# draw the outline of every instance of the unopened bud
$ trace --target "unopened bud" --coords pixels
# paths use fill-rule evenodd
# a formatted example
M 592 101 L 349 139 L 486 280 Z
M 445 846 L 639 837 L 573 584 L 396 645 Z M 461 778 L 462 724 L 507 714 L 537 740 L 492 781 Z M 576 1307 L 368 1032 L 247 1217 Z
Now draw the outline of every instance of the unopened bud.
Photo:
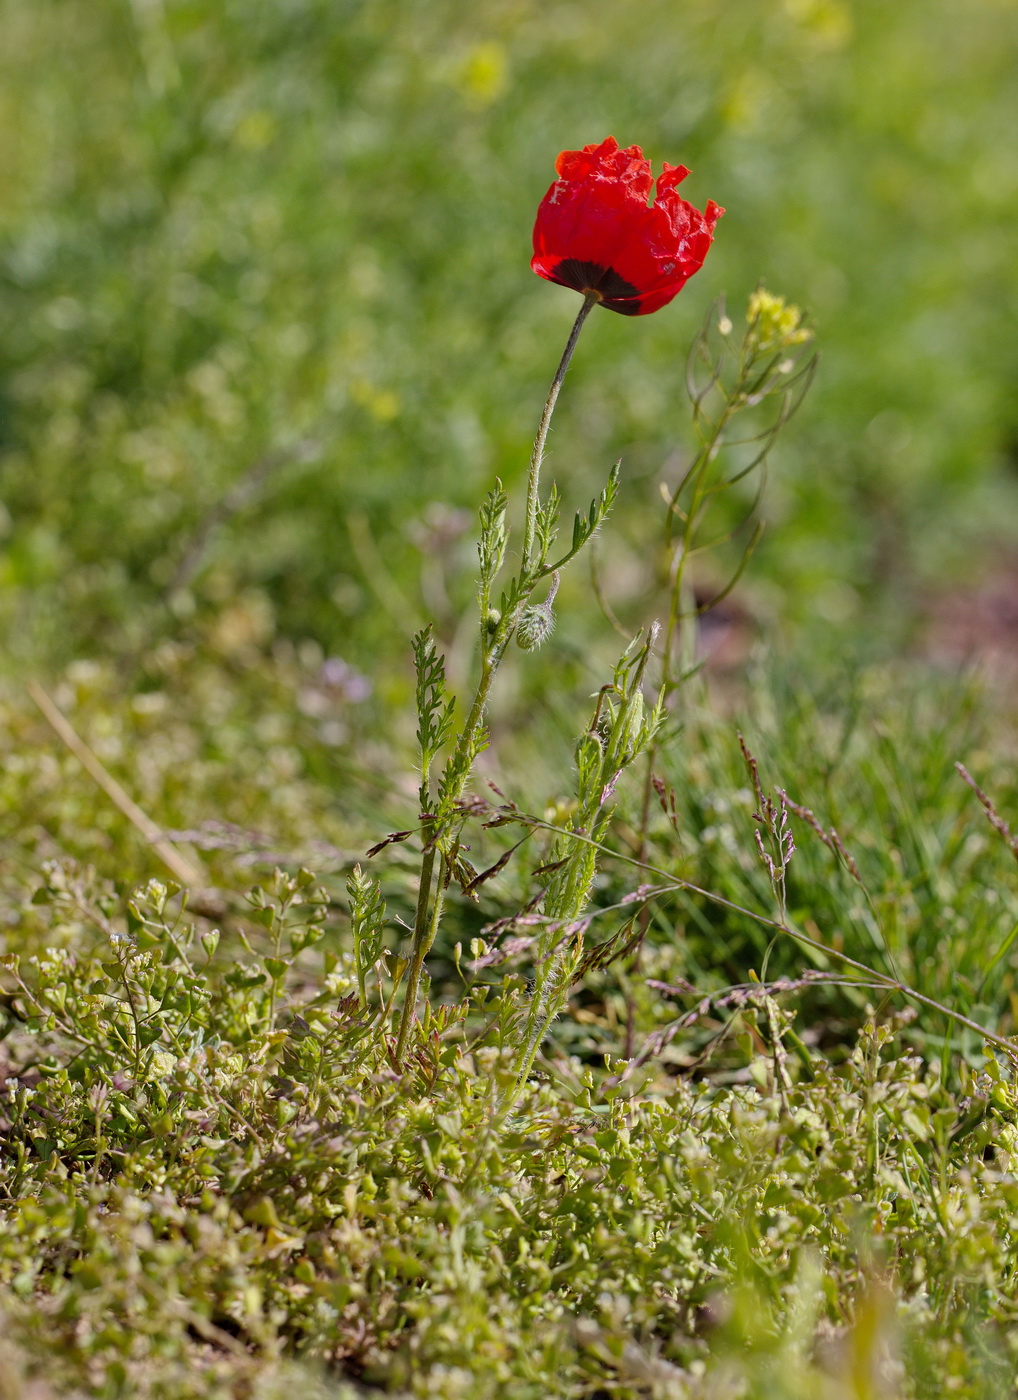
M 532 651 L 540 647 L 554 629 L 554 614 L 550 603 L 546 602 L 541 604 L 528 606 L 521 613 L 516 633 L 517 644 L 523 651 Z
M 493 608 L 489 608 L 486 613 L 484 619 L 484 625 L 486 630 L 489 634 L 493 634 L 498 627 L 501 621 L 501 612 L 497 609 Z
M 550 587 L 546 599 L 540 604 L 531 604 L 522 610 L 517 624 L 516 642 L 523 651 L 532 651 L 541 646 L 554 629 L 555 621 L 553 610 L 553 603 L 559 587 L 560 576 L 557 570 L 552 574 Z

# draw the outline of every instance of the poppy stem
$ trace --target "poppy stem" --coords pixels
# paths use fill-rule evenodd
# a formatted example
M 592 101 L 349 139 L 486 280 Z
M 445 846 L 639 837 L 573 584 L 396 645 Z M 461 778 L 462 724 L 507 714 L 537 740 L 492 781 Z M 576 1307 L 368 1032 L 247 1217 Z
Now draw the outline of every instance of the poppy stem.
M 539 580 L 541 559 L 535 569 L 533 556 L 540 506 L 540 475 L 548 429 L 556 401 L 584 322 L 599 298 L 589 293 L 579 310 L 548 393 L 531 457 L 526 506 L 526 521 L 517 607 L 499 620 L 490 636 L 482 619 L 481 671 L 473 701 L 444 771 L 441 811 L 421 828 L 425 841 L 407 982 L 394 1051 L 395 1062 L 402 1067 L 406 1056 L 411 1029 L 416 1019 L 416 1006 L 424 962 L 436 938 L 443 906 L 444 894 L 454 868 L 445 852 L 444 841 L 456 848 L 457 804 L 461 798 L 479 748 L 483 717 L 497 669 L 515 630 L 520 611 Z M 546 605 L 553 599 L 558 582 L 555 572 Z M 487 608 L 487 594 L 482 594 L 482 614 Z M 435 878 L 436 854 L 440 854 L 437 882 Z
M 395 1060 L 398 1065 L 403 1066 L 409 1032 L 416 1018 L 416 1005 L 424 961 L 435 939 L 443 907 L 446 869 L 444 855 L 440 859 L 439 877 L 433 903 L 431 897 L 435 859 L 435 848 L 431 845 L 423 855 L 412 951 L 408 972 L 408 980 L 397 1037 Z
M 535 440 L 530 462 L 527 492 L 525 528 L 522 555 L 521 582 L 530 575 L 540 500 L 540 477 L 548 431 L 558 396 L 585 320 L 600 299 L 596 294 L 588 293 L 577 315 L 550 387 Z

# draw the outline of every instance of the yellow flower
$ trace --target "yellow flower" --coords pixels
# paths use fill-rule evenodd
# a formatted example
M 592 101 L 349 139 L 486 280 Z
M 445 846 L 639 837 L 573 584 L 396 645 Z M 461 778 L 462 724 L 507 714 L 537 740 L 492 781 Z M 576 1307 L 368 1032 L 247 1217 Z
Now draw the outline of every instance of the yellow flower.
M 747 311 L 747 320 L 749 331 L 759 350 L 765 351 L 786 349 L 812 340 L 813 332 L 802 324 L 803 314 L 799 307 L 789 303 L 781 296 L 775 295 L 760 286 L 750 295 Z

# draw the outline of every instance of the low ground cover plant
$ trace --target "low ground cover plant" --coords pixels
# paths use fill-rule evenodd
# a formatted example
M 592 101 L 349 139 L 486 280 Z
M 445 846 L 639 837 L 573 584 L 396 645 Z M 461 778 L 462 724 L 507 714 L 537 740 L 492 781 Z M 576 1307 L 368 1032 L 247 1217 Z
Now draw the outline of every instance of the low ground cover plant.
M 13 1395 L 280 1396 L 296 1383 L 324 1395 L 722 1397 L 1009 1395 L 1015 1360 L 1014 1004 L 1015 840 L 1000 803 L 950 760 L 979 750 L 975 706 L 950 685 L 956 715 L 915 718 L 886 673 L 850 706 L 807 702 L 794 678 L 760 670 L 741 733 L 704 684 L 703 624 L 736 588 L 756 548 L 768 455 L 812 380 L 811 333 L 797 307 L 759 287 L 741 318 L 716 305 L 695 340 L 685 375 L 696 441 L 666 494 L 656 550 L 666 614 L 625 637 L 536 803 L 495 780 L 486 751 L 491 700 L 512 643 L 526 660 L 552 637 L 560 581 L 610 517 L 619 468 L 558 542 L 559 493 L 541 479 L 551 418 L 583 325 L 598 306 L 635 318 L 664 308 L 703 264 L 721 209 L 696 210 L 676 192 L 685 167 L 666 167 L 650 204 L 650 163 L 612 140 L 564 154 L 535 226 L 534 271 L 583 297 L 541 417 L 522 503 L 495 482 L 480 511 L 474 689 L 458 702 L 431 627 L 415 634 L 417 772 L 336 812 L 323 797 L 334 775 L 295 764 L 308 724 L 329 723 L 330 691 L 361 692 L 371 678 L 287 654 L 256 684 L 167 646 L 133 661 L 149 676 L 126 720 L 111 721 L 102 666 L 72 672 L 57 700 L 38 690 L 40 712 L 99 786 L 97 798 L 10 702 L 9 812 L 5 1015 L 0 1279 L 7 1332 L 0 1382 Z M 163 821 L 150 848 L 147 818 L 109 772 L 148 725 L 150 759 L 139 774 Z M 139 866 L 161 853 L 176 880 L 136 879 L 119 855 L 125 822 L 133 825 Z M 595 574 L 589 597 L 623 633 Z M 969 958 L 946 966 L 937 954 L 946 938 Z M 216 793 L 217 822 L 203 821 L 204 791 Z

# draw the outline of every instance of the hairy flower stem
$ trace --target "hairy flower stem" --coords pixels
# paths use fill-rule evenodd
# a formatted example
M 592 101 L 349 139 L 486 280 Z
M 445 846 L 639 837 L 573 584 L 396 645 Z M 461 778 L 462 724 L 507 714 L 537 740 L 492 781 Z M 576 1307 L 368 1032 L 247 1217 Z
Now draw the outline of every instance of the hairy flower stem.
M 422 859 L 421 879 L 407 989 L 398 1035 L 395 1054 L 397 1062 L 402 1064 L 410 1028 L 415 1018 L 416 1003 L 424 961 L 435 939 L 443 905 L 446 880 L 446 865 L 444 856 L 440 859 L 438 883 L 433 902 L 430 898 L 435 858 L 435 850 L 433 846 L 426 850 Z M 422 936 L 418 937 L 418 930 L 422 930 Z
M 423 852 L 410 967 L 407 987 L 395 1053 L 397 1061 L 402 1064 L 411 1019 L 406 1008 L 415 1008 L 426 947 L 426 932 L 428 928 L 430 899 L 436 851 L 430 844 Z
M 585 320 L 599 299 L 595 294 L 588 294 L 579 310 L 551 384 L 540 422 L 531 457 L 528 479 L 525 525 L 520 578 L 522 582 L 531 571 L 533 549 L 540 498 L 540 477 L 549 426 L 561 387 Z
M 453 831 L 458 818 L 455 810 L 466 786 L 479 745 L 484 714 L 497 669 L 512 638 L 519 614 L 541 576 L 541 560 L 532 560 L 540 501 L 540 477 L 549 427 L 560 390 L 585 320 L 599 298 L 588 294 L 579 310 L 549 389 L 531 456 L 528 476 L 524 538 L 519 583 L 519 600 L 516 609 L 500 620 L 494 631 L 489 633 L 482 606 L 481 629 L 481 669 L 471 706 L 446 767 L 440 814 L 423 825 L 424 848 L 407 983 L 395 1048 L 396 1063 L 403 1064 L 411 1028 L 416 1018 L 416 1007 L 423 965 L 437 934 L 450 870 L 443 850 L 439 868 L 438 882 L 432 898 L 436 854 Z

